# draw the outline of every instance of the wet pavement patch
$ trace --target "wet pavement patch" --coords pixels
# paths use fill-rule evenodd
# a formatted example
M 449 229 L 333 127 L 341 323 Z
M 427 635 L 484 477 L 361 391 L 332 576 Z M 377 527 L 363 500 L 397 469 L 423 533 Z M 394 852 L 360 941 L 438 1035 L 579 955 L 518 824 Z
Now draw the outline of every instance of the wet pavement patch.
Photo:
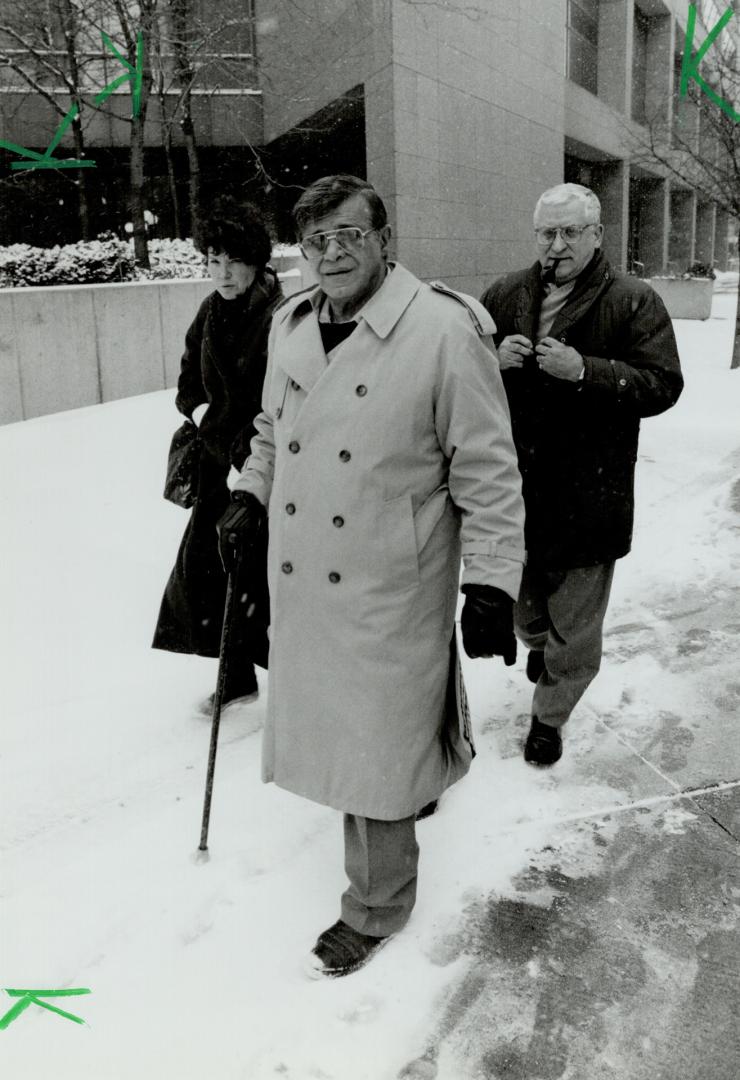
M 730 491 L 729 503 L 732 510 L 737 513 L 740 513 L 740 478 L 732 484 Z
M 736 789 L 701 797 L 704 805 L 688 797 L 617 815 L 610 821 L 563 824 L 556 846 L 538 853 L 512 882 L 510 894 L 475 897 L 465 908 L 459 927 L 441 943 L 435 962 L 467 961 L 464 972 L 448 989 L 424 1054 L 399 1075 L 465 1080 L 736 1080 L 740 1073 L 740 983 L 738 843 L 713 819 L 721 814 L 730 823 L 739 795 Z

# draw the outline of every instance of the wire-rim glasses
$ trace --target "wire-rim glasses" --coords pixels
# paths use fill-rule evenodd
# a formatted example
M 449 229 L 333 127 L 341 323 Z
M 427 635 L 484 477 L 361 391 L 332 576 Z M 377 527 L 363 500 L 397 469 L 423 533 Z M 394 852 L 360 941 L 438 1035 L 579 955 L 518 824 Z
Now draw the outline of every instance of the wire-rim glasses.
M 364 247 L 366 235 L 378 230 L 374 228 L 363 230 L 355 226 L 349 226 L 333 230 L 313 233 L 303 238 L 299 245 L 301 251 L 306 259 L 317 258 L 325 254 L 331 240 L 335 239 L 340 248 L 346 251 L 358 250 Z
M 537 228 L 534 230 L 537 242 L 540 246 L 550 246 L 555 240 L 558 234 L 565 244 L 571 244 L 578 240 L 585 230 L 598 223 L 589 223 L 583 226 L 576 226 L 572 225 L 563 227 L 547 228 Z

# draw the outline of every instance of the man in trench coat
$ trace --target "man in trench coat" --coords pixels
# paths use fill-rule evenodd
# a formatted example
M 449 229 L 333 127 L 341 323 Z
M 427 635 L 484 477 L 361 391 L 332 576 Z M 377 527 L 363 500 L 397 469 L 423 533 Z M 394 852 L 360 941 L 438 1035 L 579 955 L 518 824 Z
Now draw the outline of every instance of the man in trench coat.
M 525 760 L 546 767 L 559 759 L 562 751 L 561 729 L 601 665 L 603 624 L 616 560 L 629 552 L 633 528 L 634 475 L 641 419 L 664 412 L 676 402 L 684 386 L 671 321 L 659 296 L 644 282 L 614 270 L 601 250 L 600 202 L 594 192 L 578 184 L 561 184 L 543 193 L 533 213 L 537 260 L 532 267 L 505 276 L 489 288 L 481 299 L 497 323 L 496 342 L 517 447 L 525 500 L 527 561 L 515 614 L 516 634 L 529 649 L 526 674 L 535 685 Z
M 268 347 L 268 366 L 256 437 L 220 529 L 224 560 L 258 528 L 265 508 L 269 509 L 268 577 L 272 599 L 267 713 L 263 747 L 263 779 L 344 813 L 345 864 L 350 884 L 342 899 L 340 920 L 320 936 L 309 961 L 311 974 L 337 976 L 354 971 L 407 922 L 415 900 L 417 872 L 416 813 L 467 772 L 473 751 L 453 627 L 462 553 L 466 599 L 462 620 L 463 643 L 470 656 L 502 655 L 514 663 L 513 608 L 523 563 L 523 506 L 508 413 L 492 341 L 495 323 L 476 300 L 424 284 L 400 265 L 387 262 L 388 228 L 384 204 L 369 183 L 347 175 L 319 179 L 304 192 L 294 211 L 298 236 L 319 283 L 285 301 L 275 312 Z

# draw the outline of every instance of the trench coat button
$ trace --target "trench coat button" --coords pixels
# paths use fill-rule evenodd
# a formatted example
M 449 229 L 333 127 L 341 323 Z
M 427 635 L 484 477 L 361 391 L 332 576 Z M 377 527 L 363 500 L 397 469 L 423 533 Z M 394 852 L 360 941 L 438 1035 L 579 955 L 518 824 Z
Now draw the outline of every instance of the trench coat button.
M 342 462 L 348 462 L 351 458 L 351 454 L 348 450 L 344 449 L 339 452 L 339 457 Z
M 364 397 L 367 393 L 367 388 L 365 385 L 361 384 L 356 387 L 356 394 L 360 397 Z
M 344 518 L 340 515 L 338 515 L 333 517 L 333 523 L 335 527 L 340 528 L 345 524 Z
M 292 515 L 294 514 L 296 509 L 295 505 L 290 501 L 285 508 L 287 514 Z
M 566 336 L 561 336 L 560 340 L 562 344 L 566 342 Z
M 625 386 L 628 384 L 627 383 L 626 379 L 622 378 L 619 381 L 619 385 L 621 386 Z
M 288 448 L 292 454 L 296 454 L 300 451 L 300 444 L 296 440 L 292 440 L 289 444 Z
M 283 573 L 288 574 L 292 573 L 293 569 L 293 564 L 287 561 L 282 564 L 281 569 Z
M 295 391 L 299 390 L 299 385 L 295 380 L 291 380 L 291 388 Z
M 331 583 L 338 583 L 341 579 L 341 575 L 337 572 L 330 572 L 328 576 Z

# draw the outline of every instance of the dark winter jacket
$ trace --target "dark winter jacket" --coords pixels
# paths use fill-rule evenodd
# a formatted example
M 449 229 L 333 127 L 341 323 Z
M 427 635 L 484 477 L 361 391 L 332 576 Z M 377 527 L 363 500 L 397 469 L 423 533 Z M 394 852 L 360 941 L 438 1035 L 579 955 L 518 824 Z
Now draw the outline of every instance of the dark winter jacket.
M 663 412 L 677 402 L 683 383 L 672 325 L 661 299 L 646 283 L 615 271 L 599 250 L 574 286 L 548 333 L 584 356 L 585 378 L 576 383 L 549 376 L 539 369 L 534 357 L 526 358 L 523 367 L 503 371 L 522 477 L 526 514 L 525 537 L 529 563 L 550 570 L 605 563 L 628 553 L 631 544 L 634 504 L 633 483 L 640 419 Z M 488 288 L 481 299 L 497 323 L 496 345 L 511 334 L 524 334 L 535 344 L 542 293 L 539 262 L 528 269 L 505 276 Z
M 176 402 L 179 411 L 190 418 L 198 404 L 209 403 L 199 427 L 205 451 L 200 458 L 198 491 L 161 604 L 153 643 L 155 648 L 218 657 L 227 583 L 218 551 L 217 523 L 229 504 L 228 473 L 231 464 L 241 467 L 249 451 L 254 418 L 259 411 L 266 366 L 267 342 L 272 314 L 282 296 L 277 278 L 270 269 L 254 283 L 245 297 L 224 301 L 216 291 L 205 299 L 187 333 Z M 237 612 L 231 636 L 234 657 L 266 666 L 269 601 L 266 577 L 266 544 L 245 561 L 235 594 L 247 598 L 255 610 L 248 620 Z M 236 658 L 229 671 L 239 675 L 239 662 Z
M 240 469 L 249 451 L 249 445 L 254 432 L 252 420 L 261 409 L 261 396 L 266 367 L 267 338 L 273 311 L 283 296 L 275 273 L 268 268 L 255 281 L 245 297 L 225 300 L 215 291 L 204 300 L 186 335 L 185 351 L 182 358 L 176 405 L 181 414 L 190 417 L 198 405 L 208 402 L 209 406 L 201 421 L 200 435 L 208 451 L 227 471 L 231 463 Z

